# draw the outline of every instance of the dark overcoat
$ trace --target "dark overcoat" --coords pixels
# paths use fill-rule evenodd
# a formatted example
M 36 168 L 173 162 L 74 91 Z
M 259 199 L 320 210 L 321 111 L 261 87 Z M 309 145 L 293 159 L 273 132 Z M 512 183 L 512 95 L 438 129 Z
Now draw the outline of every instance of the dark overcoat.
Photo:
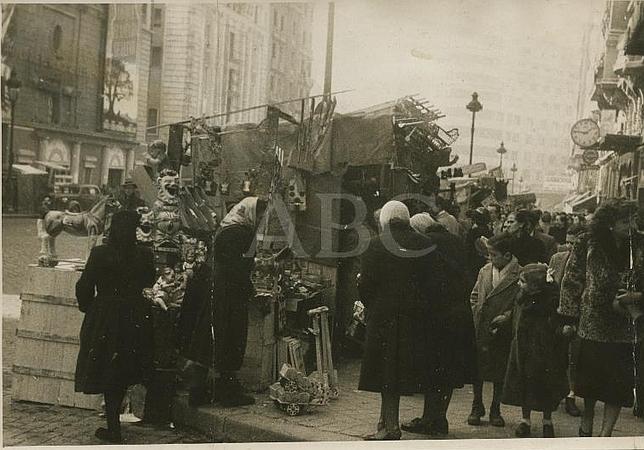
M 102 245 L 92 249 L 83 272 L 76 285 L 76 295 L 79 309 L 85 314 L 80 333 L 80 345 L 75 374 L 75 391 L 90 394 L 97 394 L 113 389 L 119 389 L 142 382 L 147 377 L 152 366 L 153 339 L 151 317 L 151 303 L 142 296 L 143 289 L 154 285 L 155 271 L 152 251 L 143 247 L 135 247 L 126 255 L 120 255 L 112 246 Z
M 186 311 L 193 311 L 198 308 L 200 312 L 193 318 L 187 319 L 182 327 L 184 336 L 188 339 L 185 354 L 187 358 L 207 366 L 213 364 L 212 332 L 214 327 L 215 342 L 214 355 L 214 366 L 221 371 L 236 371 L 241 368 L 246 348 L 248 321 L 248 303 L 254 290 L 251 279 L 251 274 L 254 267 L 254 251 L 251 247 L 255 234 L 254 230 L 251 226 L 235 224 L 222 229 L 217 233 L 214 244 L 214 270 L 211 274 L 207 273 L 208 266 L 203 266 L 187 287 L 185 299 Z M 189 323 L 194 323 L 194 330 L 190 332 Z
M 358 389 L 375 392 L 422 393 L 431 385 L 430 375 L 435 363 L 432 344 L 433 331 L 428 319 L 430 315 L 429 301 L 432 281 L 438 280 L 442 269 L 437 262 L 437 252 L 428 252 L 423 256 L 411 256 L 411 251 L 431 249 L 432 243 L 429 238 L 416 232 L 406 224 L 392 224 L 390 229 L 371 240 L 368 248 L 362 256 L 359 288 L 360 298 L 366 309 L 367 317 L 366 340 Z M 391 237 L 397 243 L 394 248 L 387 248 L 387 242 L 392 242 Z
M 524 407 L 537 411 L 554 411 L 568 392 L 569 388 L 566 370 L 568 365 L 567 342 L 560 333 L 561 322 L 556 312 L 558 304 L 558 292 L 555 286 L 551 285 L 541 292 L 530 295 L 519 294 L 513 313 L 512 322 L 513 337 L 503 390 L 502 403 Z
M 434 346 L 437 358 L 437 366 L 433 375 L 433 383 L 438 387 L 454 388 L 475 382 L 478 378 L 478 371 L 476 359 L 476 342 L 474 328 L 473 317 L 469 299 L 474 282 L 472 274 L 469 270 L 464 246 L 459 238 L 447 232 L 429 232 L 428 237 L 437 245 L 437 249 L 445 265 L 445 284 L 441 295 L 437 296 L 435 292 L 429 292 L 433 296 L 430 312 L 435 331 Z
M 498 316 L 505 315 L 510 318 L 516 296 L 519 290 L 518 281 L 521 268 L 515 259 L 509 263 L 506 275 L 494 289 L 492 285 L 492 264 L 488 263 L 480 271 L 475 285 L 470 296 L 476 335 L 478 367 L 481 381 L 501 382 L 504 380 L 511 339 L 510 325 L 509 321 L 495 334 L 491 333 L 490 326 L 493 319 Z

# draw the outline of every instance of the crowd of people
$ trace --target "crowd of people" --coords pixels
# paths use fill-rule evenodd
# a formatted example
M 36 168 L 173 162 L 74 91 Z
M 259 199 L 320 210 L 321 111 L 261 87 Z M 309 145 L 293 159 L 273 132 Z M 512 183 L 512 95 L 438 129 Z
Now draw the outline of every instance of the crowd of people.
M 521 407 L 522 419 L 514 433 L 519 437 L 531 436 L 531 412 L 543 412 L 543 437 L 555 437 L 552 415 L 564 398 L 566 413 L 581 417 L 578 436 L 592 436 L 596 401 L 605 403 L 600 436 L 610 436 L 622 407 L 634 407 L 641 416 L 641 407 L 634 405 L 635 369 L 639 364 L 642 329 L 641 288 L 644 255 L 636 225 L 637 209 L 624 201 L 608 202 L 590 214 L 575 216 L 520 209 L 506 212 L 498 204 L 473 209 L 458 220 L 449 202 L 436 196 L 436 203 L 413 216 L 406 204 L 390 200 L 374 216 L 377 230 L 361 258 L 357 288 L 367 315 L 366 338 L 358 389 L 381 393 L 381 413 L 375 434 L 364 437 L 369 440 L 400 440 L 402 430 L 429 435 L 446 435 L 449 429 L 448 410 L 453 391 L 471 384 L 474 392 L 468 423 L 478 427 L 487 414 L 491 426 L 504 427 L 501 404 Z M 121 442 L 119 412 L 128 386 L 149 382 L 154 344 L 152 304 L 143 294 L 156 278 L 152 251 L 136 244 L 136 228 L 140 219 L 129 186 L 124 186 L 124 207 L 113 216 L 106 243 L 93 249 L 75 289 L 80 310 L 84 313 L 76 375 L 76 391 L 105 396 L 107 427 L 96 430 L 97 437 L 112 443 Z M 255 255 L 248 251 L 267 205 L 256 197 L 247 197 L 233 207 L 220 224 L 209 260 L 188 280 L 182 307 L 182 327 L 189 332 L 181 350 L 194 363 L 190 383 L 190 404 L 196 407 L 213 399 L 225 406 L 249 405 L 256 400 L 245 392 L 236 376 L 244 359 L 248 321 L 247 301 L 253 294 L 251 275 Z M 425 394 L 423 413 L 404 424 L 399 421 L 400 396 L 416 393 Z M 214 392 L 208 390 L 208 369 L 214 365 L 219 373 Z M 488 413 L 483 395 L 485 381 L 493 384 Z M 583 412 L 576 405 L 575 397 L 583 398 Z
M 462 221 L 449 212 L 450 203 L 440 198 L 427 211 L 411 216 L 407 205 L 391 200 L 378 212 L 379 230 L 362 257 L 358 289 L 367 314 L 366 337 L 359 389 L 381 393 L 381 414 L 376 433 L 364 437 L 368 440 L 398 440 L 402 430 L 430 435 L 446 435 L 449 429 L 447 412 L 453 390 L 471 383 L 474 394 L 468 424 L 478 426 L 486 415 L 483 388 L 485 381 L 493 384 L 488 416 L 490 426 L 505 427 L 501 404 L 521 407 L 522 418 L 515 430 L 516 437 L 531 437 L 531 412 L 542 411 L 542 437 L 555 437 L 552 414 L 563 401 L 566 414 L 580 416 L 579 437 L 592 436 L 595 403 L 604 402 L 604 415 L 599 436 L 611 436 L 622 407 L 634 407 L 634 414 L 642 416 L 641 405 L 635 403 L 634 388 L 644 396 L 644 387 L 636 378 L 642 344 L 641 298 L 643 258 L 637 224 L 637 208 L 626 200 L 607 201 L 596 210 L 580 214 L 551 213 L 524 209 L 505 211 L 498 204 L 469 210 Z M 398 409 L 401 394 L 425 393 L 425 406 L 422 415 L 400 425 Z M 575 397 L 583 398 L 583 410 L 579 410 Z

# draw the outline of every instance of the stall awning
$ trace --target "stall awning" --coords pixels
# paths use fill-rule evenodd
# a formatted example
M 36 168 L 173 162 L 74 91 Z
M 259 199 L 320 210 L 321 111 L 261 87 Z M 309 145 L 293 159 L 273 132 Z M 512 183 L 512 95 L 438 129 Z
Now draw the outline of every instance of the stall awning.
M 589 192 L 574 200 L 575 201 L 569 205 L 572 207 L 573 211 L 582 209 L 588 207 L 597 205 L 597 195 L 596 195 Z
M 66 167 L 62 165 L 47 161 L 35 161 L 34 164 L 40 165 L 47 168 L 55 170 L 66 171 L 70 170 Z
M 619 153 L 632 152 L 642 143 L 642 136 L 638 135 L 610 134 L 606 134 L 600 146 L 600 150 L 607 151 L 615 151 Z
M 29 175 L 43 175 L 41 174 L 47 175 L 47 172 L 29 165 L 21 164 L 13 164 L 12 169 L 22 174 Z

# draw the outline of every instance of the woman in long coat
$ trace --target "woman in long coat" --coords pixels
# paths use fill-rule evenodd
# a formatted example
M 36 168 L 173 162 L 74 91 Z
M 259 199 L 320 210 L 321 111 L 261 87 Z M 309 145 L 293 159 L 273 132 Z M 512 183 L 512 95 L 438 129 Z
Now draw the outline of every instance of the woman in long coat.
M 367 324 L 366 341 L 358 389 L 381 393 L 381 417 L 376 434 L 364 438 L 368 440 L 395 440 L 400 438 L 399 417 L 400 394 L 424 393 L 429 385 L 429 375 L 433 362 L 431 347 L 432 329 L 428 326 L 429 308 L 428 295 L 431 267 L 436 267 L 432 245 L 428 238 L 414 231 L 409 224 L 409 211 L 402 202 L 390 201 L 383 206 L 380 214 L 381 234 L 372 239 L 367 250 L 362 256 L 359 292 L 367 314 Z
M 153 285 L 155 277 L 153 255 L 149 249 L 136 245 L 136 229 L 139 218 L 137 212 L 123 211 L 113 215 L 109 242 L 92 249 L 83 272 L 76 285 L 76 295 L 79 309 L 85 314 L 80 334 L 80 346 L 75 375 L 75 391 L 90 394 L 104 394 L 106 409 L 107 428 L 99 428 L 95 434 L 98 438 L 114 443 L 122 441 L 119 419 L 120 406 L 128 386 L 142 382 L 148 376 L 151 369 L 153 345 L 151 317 L 151 303 L 142 296 L 143 289 Z
M 406 431 L 432 435 L 446 435 L 448 431 L 447 413 L 453 390 L 475 382 L 478 378 L 477 372 L 476 345 L 472 313 L 469 298 L 474 281 L 468 267 L 465 248 L 460 238 L 451 234 L 444 227 L 433 220 L 428 213 L 415 214 L 411 219 L 411 225 L 416 231 L 429 237 L 432 242 L 437 245 L 437 250 L 446 269 L 444 273 L 445 281 L 441 295 L 434 292 L 429 293 L 432 297 L 429 321 L 434 332 L 432 346 L 436 357 L 430 380 L 431 385 L 425 395 L 423 415 L 403 424 L 401 428 Z M 428 277 L 436 277 L 436 273 L 429 273 Z
M 251 279 L 255 253 L 253 246 L 256 230 L 266 206 L 264 202 L 255 197 L 246 197 L 231 209 L 222 221 L 214 242 L 214 270 L 211 276 L 193 277 L 198 286 L 190 286 L 186 295 L 202 297 L 201 312 L 195 325 L 195 331 L 185 356 L 200 364 L 194 368 L 195 374 L 191 389 L 191 404 L 195 406 L 208 401 L 204 386 L 208 367 L 213 365 L 212 329 L 214 329 L 215 344 L 214 351 L 214 366 L 219 372 L 221 377 L 215 384 L 216 388 L 215 399 L 225 406 L 240 406 L 254 403 L 254 397 L 245 394 L 236 374 L 242 366 L 245 352 L 248 326 L 248 303 L 254 290 Z
M 635 331 L 631 318 L 615 307 L 615 302 L 634 303 L 641 302 L 644 276 L 644 248 L 634 229 L 636 208 L 632 205 L 621 200 L 608 202 L 598 208 L 590 225 L 590 232 L 581 235 L 574 246 L 564 273 L 561 289 L 559 312 L 574 321 L 578 320 L 578 333 L 580 344 L 576 374 L 576 394 L 584 399 L 584 409 L 578 435 L 585 437 L 592 436 L 595 405 L 598 400 L 604 402 L 604 415 L 600 437 L 611 436 L 622 407 L 632 407 L 634 402 L 633 389 L 635 383 L 633 372 L 633 341 L 636 335 L 641 343 L 643 321 L 635 324 L 641 328 Z M 625 287 L 622 278 L 629 268 L 630 254 L 629 233 L 634 233 L 633 240 L 634 283 L 630 292 L 619 291 Z

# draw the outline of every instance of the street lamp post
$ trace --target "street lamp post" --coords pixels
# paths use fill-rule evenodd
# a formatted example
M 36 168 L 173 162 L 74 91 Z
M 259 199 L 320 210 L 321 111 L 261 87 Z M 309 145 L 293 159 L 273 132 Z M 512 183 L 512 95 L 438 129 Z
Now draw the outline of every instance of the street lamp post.
M 469 162 L 470 166 L 473 162 L 473 144 L 474 140 L 475 120 L 476 113 L 482 110 L 483 106 L 478 100 L 478 93 L 474 92 L 472 95 L 472 99 L 466 106 L 467 109 L 472 112 L 471 140 L 470 149 Z
M 511 169 L 510 169 L 512 173 L 512 194 L 516 193 L 515 192 L 515 176 L 518 169 L 517 170 L 516 164 L 514 161 Z
M 499 148 L 495 151 L 500 154 L 500 165 L 499 167 L 502 173 L 502 165 L 503 155 L 508 152 L 504 146 L 504 142 L 502 141 Z
M 14 160 L 14 145 L 15 107 L 18 100 L 21 84 L 21 83 L 17 78 L 15 69 L 13 70 L 6 84 L 7 90 L 7 94 L 10 105 L 10 112 L 11 116 L 10 125 L 10 133 L 8 153 L 6 183 L 5 185 L 9 191 L 11 203 L 10 203 L 14 210 L 16 209 L 17 194 L 12 172 L 12 168 Z

